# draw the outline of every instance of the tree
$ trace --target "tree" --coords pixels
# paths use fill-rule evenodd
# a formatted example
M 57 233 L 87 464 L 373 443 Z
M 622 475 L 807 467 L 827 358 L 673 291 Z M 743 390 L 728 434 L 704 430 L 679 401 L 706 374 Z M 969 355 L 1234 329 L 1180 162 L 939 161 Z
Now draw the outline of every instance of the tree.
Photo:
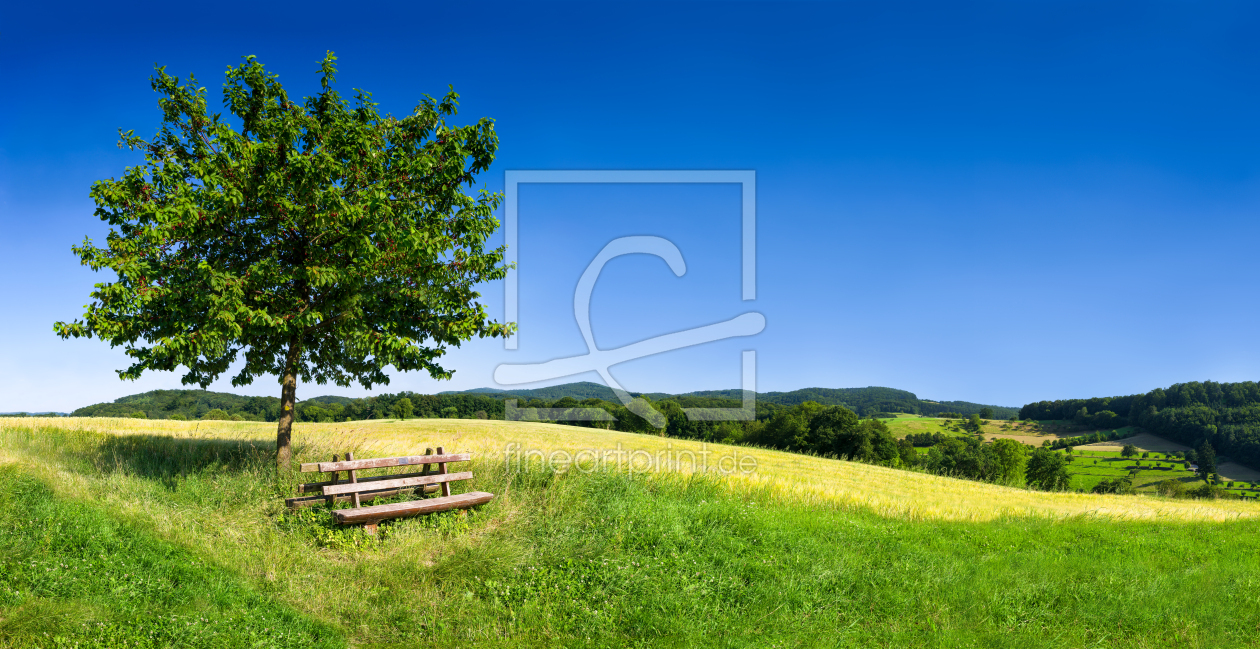
M 902 467 L 912 467 L 917 465 L 920 461 L 919 455 L 916 448 L 913 443 L 905 439 L 897 441 L 897 447 L 899 455 L 899 460 Z
M 979 412 L 979 417 L 982 419 L 989 420 L 994 418 L 994 412 L 991 407 L 985 406 Z
M 393 403 L 392 411 L 397 419 L 404 420 L 411 416 L 414 407 L 410 399 L 405 397 Z
M 1025 445 L 1015 440 L 1002 438 L 995 441 L 991 444 L 991 451 L 996 459 L 995 481 L 1013 485 L 1020 485 L 1025 481 L 1027 454 Z
M 1124 458 L 1134 457 L 1139 455 L 1139 452 L 1135 445 L 1131 444 L 1127 444 L 1122 447 L 1121 456 Z
M 298 381 L 370 386 L 389 382 L 386 366 L 402 371 L 424 370 L 439 380 L 452 376 L 438 361 L 448 348 L 476 336 L 506 336 L 513 325 L 490 321 L 473 287 L 506 276 L 502 248 L 486 250 L 486 240 L 499 225 L 492 213 L 502 196 L 482 191 L 474 198 L 461 189 L 492 163 L 499 143 L 490 120 L 453 128 L 445 120 L 456 114 L 457 96 L 452 90 L 440 102 L 427 96 L 404 118 L 378 113 L 369 93 L 357 91 L 353 106 L 333 89 L 336 65 L 331 51 L 322 61 L 321 92 L 299 103 L 291 100 L 276 78 L 252 57 L 227 73 L 223 102 L 234 120 L 207 112 L 206 92 L 191 76 L 185 85 L 158 66 L 151 85 L 161 96 L 162 126 L 151 141 L 123 132 L 119 145 L 144 152 L 144 163 L 127 169 L 121 178 L 94 182 L 91 192 L 98 216 L 113 228 L 103 249 L 88 240 L 74 249 L 84 265 L 114 271 L 118 281 L 97 284 L 83 321 L 54 324 L 60 337 L 94 336 L 123 347 L 134 362 L 119 377 L 133 380 L 147 370 L 187 370 L 181 382 L 206 386 L 243 358 L 232 384 L 244 385 L 263 375 L 275 375 L 282 383 L 276 459 L 281 467 L 290 463 L 290 438 Z
M 1027 469 L 1027 480 L 1029 485 L 1047 491 L 1059 491 L 1066 490 L 1070 484 L 1070 477 L 1066 469 L 1066 464 L 1064 456 L 1045 447 L 1034 450 L 1028 462 Z
M 1197 475 L 1206 482 L 1210 482 L 1210 478 L 1215 475 L 1217 471 L 1216 462 L 1216 455 L 1214 450 L 1210 443 L 1205 439 L 1196 450 L 1197 464 Z

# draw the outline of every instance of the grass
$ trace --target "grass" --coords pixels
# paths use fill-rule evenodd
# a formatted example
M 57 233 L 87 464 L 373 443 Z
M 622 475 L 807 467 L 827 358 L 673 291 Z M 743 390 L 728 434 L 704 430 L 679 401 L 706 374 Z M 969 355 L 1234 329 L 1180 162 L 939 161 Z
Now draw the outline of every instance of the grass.
M 1159 482 L 1170 479 L 1175 479 L 1185 483 L 1189 487 L 1201 485 L 1203 481 L 1179 460 L 1169 460 L 1165 453 L 1153 452 L 1149 458 L 1123 458 L 1120 450 L 1099 450 L 1113 447 L 1100 445 L 1076 447 L 1074 454 L 1075 458 L 1068 466 L 1068 471 L 1073 477 L 1072 487 L 1088 490 L 1103 480 L 1128 477 L 1132 470 L 1138 471 L 1132 477 L 1133 487 L 1140 492 L 1154 492 Z M 1260 496 L 1260 490 L 1237 487 L 1225 490 L 1235 495 L 1253 498 Z
M 285 512 L 279 502 L 300 476 L 276 478 L 262 426 L 86 420 L 70 430 L 23 421 L 0 425 L 0 646 L 539 646 L 811 646 L 1172 647 L 1257 646 L 1260 612 L 1260 508 L 1251 503 L 1195 503 L 1152 498 L 1040 494 L 908 473 L 870 472 L 878 467 L 756 450 L 758 477 L 660 472 L 515 470 L 487 451 L 507 439 L 549 450 L 599 444 L 685 447 L 675 440 L 536 424 L 439 420 L 301 427 L 297 454 L 307 461 L 350 449 L 363 458 L 437 445 L 480 452 L 475 481 L 455 489 L 496 492 L 496 500 L 481 509 L 387 523 L 377 538 L 330 525 L 326 509 Z M 933 488 L 976 500 L 967 507 L 914 506 L 915 499 L 938 500 Z M 1002 505 L 1003 498 L 1047 501 L 1016 514 Z M 864 480 L 866 495 L 846 494 L 839 486 Z
M 1052 518 L 1085 515 L 1105 515 L 1119 519 L 1222 521 L 1260 517 L 1260 505 L 1230 501 L 1172 501 L 1141 497 L 1121 497 L 1068 493 L 1050 494 L 785 452 L 550 424 L 482 420 L 420 419 L 406 421 L 380 420 L 335 424 L 297 424 L 293 430 L 302 452 L 312 459 L 329 459 L 333 453 L 353 452 L 360 458 L 422 453 L 426 447 L 444 446 L 448 451 L 470 451 L 490 465 L 504 466 L 509 447 L 545 453 L 564 452 L 574 456 L 585 450 L 641 452 L 650 471 L 689 474 L 693 467 L 686 461 L 679 467 L 668 466 L 668 458 L 709 451 L 709 469 L 716 471 L 719 458 L 751 458 L 755 471 L 717 476 L 725 488 L 736 494 L 770 492 L 781 501 L 810 506 L 862 507 L 883 515 L 918 520 L 992 520 L 1006 516 L 1043 516 Z M 158 436 L 176 441 L 208 440 L 259 445 L 274 444 L 274 424 L 243 422 L 184 422 L 126 419 L 33 419 L 0 421 L 2 427 L 55 425 L 79 431 L 106 433 L 120 440 Z
M 1026 444 L 1040 446 L 1043 441 L 1090 434 L 1097 431 L 1082 431 L 1067 422 L 1043 421 L 1025 421 L 1011 422 L 1004 420 L 984 420 L 981 429 L 986 440 L 994 437 L 1015 439 Z M 900 414 L 896 419 L 883 419 L 896 437 L 900 438 L 912 433 L 938 433 L 948 436 L 965 436 L 973 434 L 963 429 L 966 420 L 929 417 L 921 417 L 917 415 Z

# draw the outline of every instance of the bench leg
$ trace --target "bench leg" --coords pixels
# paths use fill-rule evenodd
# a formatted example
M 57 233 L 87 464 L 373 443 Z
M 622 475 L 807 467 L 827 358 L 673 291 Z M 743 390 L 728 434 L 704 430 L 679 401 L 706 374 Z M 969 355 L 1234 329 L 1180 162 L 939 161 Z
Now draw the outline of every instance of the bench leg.
M 377 532 L 378 524 L 374 523 L 364 524 L 363 530 L 369 535 L 375 535 Z
M 448 482 L 441 482 L 441 492 L 443 497 L 446 497 L 450 496 L 450 487 Z M 448 473 L 447 464 L 443 462 L 438 464 L 439 468 L 438 473 L 444 475 Z M 437 447 L 436 451 L 438 455 L 444 454 L 444 447 Z
M 335 496 L 329 496 L 325 499 L 327 505 L 332 506 L 335 502 Z M 334 485 L 337 481 L 339 473 L 337 472 L 331 472 L 331 481 Z M 338 455 L 334 454 L 332 457 L 332 461 L 337 463 L 338 459 Z
M 352 500 L 354 508 L 359 508 L 361 503 L 360 495 L 357 491 L 352 494 Z M 356 470 L 352 469 L 348 471 L 350 483 L 357 484 L 357 475 Z M 347 453 L 346 456 L 347 461 L 352 461 L 354 458 L 352 453 Z

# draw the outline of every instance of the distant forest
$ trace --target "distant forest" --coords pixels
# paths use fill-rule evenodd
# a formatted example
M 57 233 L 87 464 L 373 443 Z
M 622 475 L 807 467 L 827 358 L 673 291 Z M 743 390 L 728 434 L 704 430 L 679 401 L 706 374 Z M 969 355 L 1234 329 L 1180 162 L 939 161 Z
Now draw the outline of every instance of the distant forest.
M 275 422 L 279 417 L 280 399 L 276 397 L 248 397 L 231 394 L 198 390 L 159 390 L 121 398 L 111 403 L 100 403 L 75 410 L 70 416 L 99 417 L 136 417 L 156 419 L 207 419 Z M 503 419 L 504 409 L 503 401 L 479 394 L 430 395 L 402 392 L 363 398 L 329 396 L 317 397 L 299 402 L 295 408 L 297 420 L 305 422 L 323 422 L 391 418 L 395 416 L 396 408 L 404 398 L 410 406 L 407 417 L 492 418 L 497 413 L 499 419 Z
M 991 418 L 1006 419 L 1017 415 L 1017 408 L 957 401 L 926 401 L 907 391 L 882 387 L 859 388 L 808 388 L 787 392 L 755 393 L 757 404 L 793 406 L 809 401 L 828 406 L 838 405 L 846 407 L 863 417 L 881 413 L 898 413 L 932 415 L 955 413 L 963 417 L 981 413 L 986 408 L 991 410 Z M 485 388 L 459 392 L 443 392 L 442 395 L 461 394 L 479 394 L 505 399 L 554 401 L 566 397 L 578 400 L 597 399 L 610 402 L 618 402 L 613 391 L 606 386 L 591 382 L 580 382 L 529 390 L 498 390 Z M 644 396 L 653 401 L 688 399 L 717 399 L 727 403 L 742 400 L 743 391 L 738 389 L 728 390 L 700 391 L 674 395 L 666 393 L 629 393 L 635 396 Z
M 487 389 L 429 395 L 406 392 L 362 398 L 327 396 L 303 400 L 296 405 L 296 417 L 299 422 L 335 422 L 399 417 L 504 419 L 508 403 L 513 400 L 521 418 L 630 432 L 661 433 L 647 421 L 627 409 L 605 385 L 587 382 L 512 392 Z M 966 417 L 975 413 L 991 418 L 1008 418 L 1016 415 L 1016 409 L 963 402 L 922 402 L 913 393 L 888 388 L 874 387 L 843 389 L 813 388 L 784 393 L 776 392 L 758 394 L 754 421 L 691 421 L 683 408 L 740 408 L 740 390 L 689 393 L 682 395 L 631 393 L 649 401 L 667 420 L 665 436 L 715 441 L 756 443 L 776 447 L 790 446 L 774 426 L 766 429 L 777 413 L 784 413 L 811 401 L 822 406 L 844 406 L 861 417 L 890 416 L 896 413 L 936 414 Z M 72 416 L 137 417 L 160 419 L 201 419 L 275 421 L 280 413 L 278 397 L 250 397 L 196 390 L 160 390 L 121 398 L 112 403 L 97 404 L 73 411 Z M 570 417 L 554 410 L 597 407 L 611 415 L 614 421 L 565 421 Z
M 1206 440 L 1218 454 L 1254 467 L 1260 466 L 1260 385 L 1255 382 L 1221 383 L 1208 381 L 1176 384 L 1166 389 L 1156 389 L 1144 394 L 1116 397 L 1044 401 L 1025 405 L 1020 411 L 1020 419 L 1055 420 L 1068 420 L 1084 426 L 1103 428 L 1133 425 L 1160 436 L 1195 448 Z

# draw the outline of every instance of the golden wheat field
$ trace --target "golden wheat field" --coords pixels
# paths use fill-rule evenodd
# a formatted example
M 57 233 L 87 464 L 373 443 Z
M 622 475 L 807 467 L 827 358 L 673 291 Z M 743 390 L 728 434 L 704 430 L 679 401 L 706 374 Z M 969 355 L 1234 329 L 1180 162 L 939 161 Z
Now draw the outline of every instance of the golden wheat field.
M 471 452 L 482 461 L 539 463 L 544 457 L 561 470 L 588 470 L 597 465 L 635 471 L 691 473 L 702 470 L 715 475 L 734 493 L 770 491 L 789 501 L 821 506 L 862 507 L 886 516 L 917 520 L 927 519 L 981 521 L 1021 516 L 1058 517 L 1091 516 L 1129 520 L 1224 521 L 1260 517 L 1260 503 L 1233 501 L 1168 500 L 1152 496 L 1128 496 L 1041 492 L 779 451 L 541 423 L 446 419 L 416 419 L 407 421 L 377 420 L 330 424 L 294 424 L 294 446 L 303 462 L 331 459 L 331 454 L 353 450 L 359 458 L 423 453 L 427 447 L 443 446 L 447 452 Z M 0 419 L 0 426 L 46 426 L 121 435 L 155 435 L 274 443 L 275 423 L 88 418 Z

